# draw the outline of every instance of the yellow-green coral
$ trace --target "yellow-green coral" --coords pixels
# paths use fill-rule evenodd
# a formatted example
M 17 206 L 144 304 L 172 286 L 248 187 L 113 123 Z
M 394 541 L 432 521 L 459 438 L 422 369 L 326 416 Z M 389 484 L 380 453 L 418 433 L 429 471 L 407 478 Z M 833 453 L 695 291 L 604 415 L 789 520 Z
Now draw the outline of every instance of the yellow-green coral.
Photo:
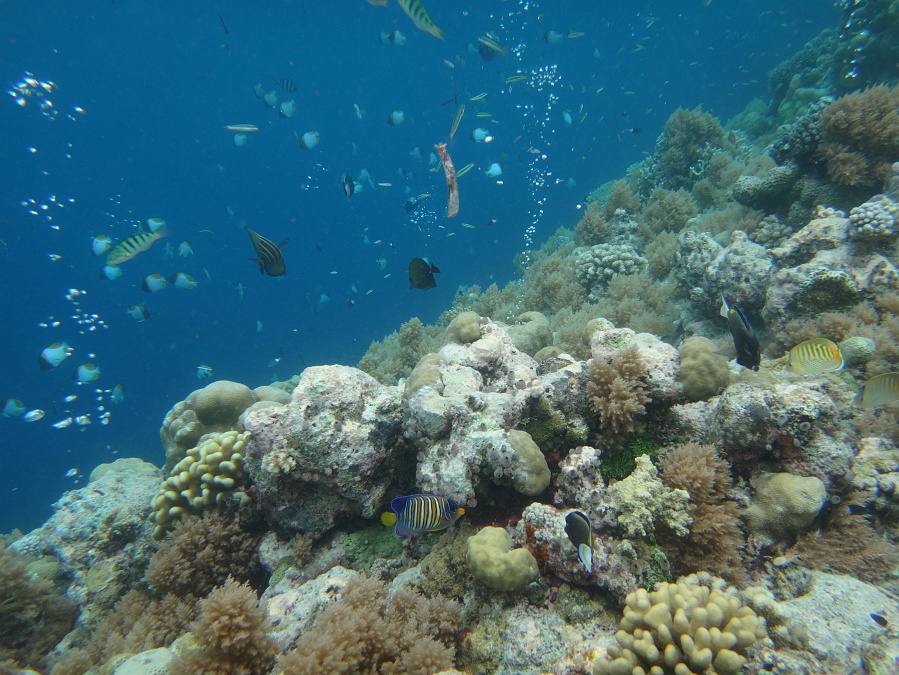
M 823 507 L 827 495 L 825 485 L 819 478 L 812 476 L 806 477 L 785 473 L 761 474 L 754 479 L 753 484 L 756 489 L 752 504 L 744 514 L 748 527 L 755 532 L 779 539 L 808 527 Z
M 694 675 L 727 675 L 738 672 L 746 661 L 746 651 L 766 634 L 762 621 L 731 592 L 683 581 L 676 583 L 660 583 L 652 593 L 640 588 L 627 596 L 619 631 L 614 635 L 618 644 L 609 648 L 608 655 L 597 662 L 593 675 Z
M 152 501 L 151 521 L 155 523 L 154 539 L 161 539 L 166 532 L 189 515 L 213 509 L 233 499 L 243 506 L 249 503 L 250 497 L 241 489 L 245 480 L 243 451 L 250 432 L 239 433 L 233 430 L 222 433 L 206 435 L 196 447 L 189 449 L 186 457 L 176 464 Z
M 475 578 L 494 590 L 507 591 L 523 590 L 529 583 L 539 575 L 539 570 L 534 556 L 526 549 L 522 548 L 511 550 L 511 537 L 503 527 L 485 527 L 467 540 L 467 560 L 470 570 Z
M 657 470 L 646 454 L 635 459 L 636 467 L 630 476 L 608 487 L 608 494 L 613 508 L 617 514 L 617 522 L 628 537 L 645 536 L 653 531 L 655 522 L 659 520 L 665 523 L 681 536 L 686 535 L 692 521 L 687 511 L 690 494 L 683 489 L 671 489 L 665 486 L 658 476 Z

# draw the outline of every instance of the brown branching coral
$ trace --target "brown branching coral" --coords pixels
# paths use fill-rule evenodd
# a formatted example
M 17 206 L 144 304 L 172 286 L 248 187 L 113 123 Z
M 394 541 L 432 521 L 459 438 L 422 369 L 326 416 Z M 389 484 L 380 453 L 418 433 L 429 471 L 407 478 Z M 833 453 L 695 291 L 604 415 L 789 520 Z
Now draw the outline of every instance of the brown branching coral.
M 642 431 L 643 425 L 642 417 L 645 413 L 645 405 L 650 401 L 645 380 L 647 370 L 638 348 L 633 347 L 617 351 L 610 359 L 600 358 L 591 359 L 588 365 L 588 378 L 586 389 L 591 407 L 598 417 L 602 433 L 612 437 L 605 440 L 614 442 L 621 441 L 626 434 Z
M 688 514 L 693 520 L 689 535 L 681 537 L 666 527 L 657 532 L 658 542 L 666 553 L 674 576 L 684 575 L 703 570 L 708 571 L 736 584 L 744 583 L 747 577 L 742 564 L 741 555 L 744 539 L 739 523 L 739 510 L 735 502 L 725 500 L 726 494 L 732 484 L 729 465 L 712 447 L 689 443 L 670 449 L 661 457 L 659 464 L 663 482 L 670 488 L 686 490 L 690 495 Z
M 388 598 L 388 585 L 372 578 L 360 577 L 348 582 L 340 599 L 322 613 L 312 628 L 302 636 L 296 648 L 280 659 L 275 672 L 284 675 L 340 675 L 346 673 L 429 675 L 453 667 L 455 636 L 460 627 L 459 607 L 455 602 L 429 599 L 406 589 L 397 590 Z
M 891 89 L 882 85 L 846 95 L 825 108 L 821 115 L 820 125 L 821 141 L 819 152 L 825 161 L 830 179 L 837 184 L 848 186 L 878 186 L 889 176 L 891 163 L 899 156 L 899 85 Z
M 100 665 L 121 654 L 131 654 L 169 645 L 185 631 L 196 615 L 194 598 L 183 600 L 170 595 L 159 599 L 137 589 L 128 592 L 88 635 L 87 631 L 73 638 L 71 647 L 59 656 L 50 671 L 51 675 L 66 675 L 85 672 L 89 666 Z
M 899 558 L 899 547 L 889 543 L 876 533 L 862 516 L 851 516 L 845 508 L 836 512 L 828 525 L 820 531 L 801 535 L 788 554 L 795 557 L 803 565 L 809 568 L 850 575 L 870 583 L 879 583 L 896 572 L 896 562 Z
M 264 607 L 258 605 L 256 593 L 248 586 L 229 579 L 224 585 L 215 589 L 204 599 L 199 602 L 200 612 L 191 629 L 197 649 L 183 650 L 173 661 L 169 670 L 170 675 L 261 675 L 270 672 L 276 655 L 275 641 L 267 635 L 272 626 Z
M 248 533 L 236 522 L 228 521 L 220 514 L 206 514 L 202 517 L 192 517 L 169 534 L 151 560 L 146 577 L 151 587 L 159 593 L 172 593 L 180 597 L 201 597 L 209 593 L 213 588 L 222 584 L 231 576 L 241 581 L 248 580 L 256 568 L 256 539 Z
M 50 581 L 34 576 L 27 570 L 28 558 L 17 553 L 4 542 L 0 542 L 0 662 L 8 657 L 23 665 L 41 667 L 46 653 L 72 628 L 77 612 L 64 596 L 55 591 Z

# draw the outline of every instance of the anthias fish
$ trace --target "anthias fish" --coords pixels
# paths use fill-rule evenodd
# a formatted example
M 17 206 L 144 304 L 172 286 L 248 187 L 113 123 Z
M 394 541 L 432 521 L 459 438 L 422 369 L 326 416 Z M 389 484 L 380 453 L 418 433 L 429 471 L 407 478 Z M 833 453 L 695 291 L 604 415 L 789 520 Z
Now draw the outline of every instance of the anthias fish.
M 721 316 L 727 319 L 729 327 L 735 346 L 737 363 L 742 366 L 757 371 L 760 365 L 760 348 L 757 336 L 740 308 L 735 305 L 731 306 L 722 294 Z
M 394 526 L 395 533 L 401 537 L 406 537 L 424 532 L 437 531 L 451 527 L 464 513 L 464 509 L 460 507 L 453 501 L 444 497 L 427 494 L 414 495 L 397 497 L 391 500 L 390 507 L 392 512 L 382 513 L 381 520 L 385 526 Z
M 152 232 L 140 232 L 130 236 L 119 244 L 108 253 L 106 261 L 108 266 L 115 266 L 123 263 L 133 258 L 138 254 L 149 249 L 155 241 L 168 236 L 166 226 L 162 225 Z
M 266 273 L 274 277 L 285 275 L 286 269 L 286 265 L 282 256 L 281 247 L 288 242 L 282 242 L 281 246 L 276 245 L 270 240 L 260 235 L 249 227 L 245 227 L 250 237 L 257 254 L 256 258 L 251 259 L 259 264 L 260 274 Z
M 444 39 L 444 31 L 434 24 L 420 0 L 398 0 L 401 7 L 419 29 L 432 35 L 440 39 Z

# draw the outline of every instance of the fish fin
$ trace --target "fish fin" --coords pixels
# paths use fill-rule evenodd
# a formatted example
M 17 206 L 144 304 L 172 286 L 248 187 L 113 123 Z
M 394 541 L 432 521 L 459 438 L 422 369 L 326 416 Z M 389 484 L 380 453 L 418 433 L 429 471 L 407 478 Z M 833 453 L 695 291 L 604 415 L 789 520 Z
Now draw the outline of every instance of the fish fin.
M 260 272 L 261 276 L 265 272 L 264 268 L 264 264 L 261 258 L 254 258 L 248 260 L 255 262 L 259 265 Z
M 394 527 L 394 531 L 396 535 L 403 538 L 408 537 L 416 533 L 404 525 L 401 521 L 397 520 L 397 521 Z
M 419 495 L 412 495 L 408 496 L 401 496 L 393 498 L 390 503 L 390 507 L 392 511 L 396 514 L 402 513 L 402 512 L 410 498 L 418 496 Z
M 162 238 L 168 237 L 169 233 L 166 224 L 164 224 L 159 227 L 153 232 L 157 239 Z
M 578 548 L 578 556 L 580 560 L 584 565 L 588 572 L 592 572 L 592 549 L 586 544 L 580 544 Z
M 730 308 L 726 299 L 724 295 L 721 293 L 722 305 L 719 314 L 724 318 L 728 319 L 728 313 Z
M 397 521 L 397 517 L 395 513 L 391 512 L 385 512 L 381 514 L 381 520 L 382 524 L 386 527 L 390 527 L 395 525 Z

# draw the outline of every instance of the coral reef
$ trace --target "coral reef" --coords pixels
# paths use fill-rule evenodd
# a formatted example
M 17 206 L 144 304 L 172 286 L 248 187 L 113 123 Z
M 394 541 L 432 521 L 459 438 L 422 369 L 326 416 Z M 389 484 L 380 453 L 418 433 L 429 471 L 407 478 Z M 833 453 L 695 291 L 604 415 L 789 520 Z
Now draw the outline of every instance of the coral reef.
M 395 385 L 399 379 L 406 377 L 422 356 L 439 348 L 443 337 L 443 330 L 433 326 L 425 327 L 418 318 L 413 318 L 401 325 L 399 330 L 386 337 L 380 342 L 373 342 L 358 364 L 359 369 L 386 385 Z
M 223 508 L 234 505 L 240 508 L 250 504 L 250 498 L 245 491 L 244 452 L 249 433 L 239 433 L 233 430 L 209 435 L 202 438 L 199 445 L 187 451 L 187 455 L 175 465 L 151 502 L 153 513 L 150 520 L 155 523 L 154 538 L 159 540 L 171 529 L 190 515 Z
M 806 477 L 785 473 L 761 474 L 754 479 L 755 492 L 751 506 L 744 514 L 748 527 L 755 533 L 768 536 L 775 540 L 800 531 L 808 527 L 823 507 L 827 495 L 825 485 L 819 478 L 812 476 Z
M 699 336 L 693 336 L 684 341 L 679 349 L 681 377 L 685 396 L 692 401 L 706 400 L 718 393 L 730 383 L 730 374 L 727 359 L 720 355 L 715 344 L 706 338 Z
M 433 673 L 452 668 L 454 657 L 454 638 L 460 627 L 459 608 L 455 603 L 437 599 L 429 600 L 409 590 L 397 589 L 388 595 L 388 587 L 382 582 L 367 577 L 356 577 L 343 588 L 339 599 L 324 610 L 311 628 L 305 632 L 294 649 L 279 659 L 274 672 L 286 675 L 336 675 L 349 672 L 384 673 Z
M 701 673 L 724 675 L 738 672 L 746 662 L 746 651 L 766 635 L 763 622 L 730 591 L 682 581 L 678 583 L 662 583 L 652 592 L 640 589 L 628 595 L 619 630 L 615 636 L 618 646 L 609 647 L 609 656 L 600 659 L 594 670 L 594 675 L 611 675 L 628 672 L 674 673 L 679 674 Z
M 149 521 L 150 501 L 159 484 L 159 470 L 151 464 L 116 461 L 85 487 L 67 492 L 54 506 L 54 513 L 42 527 L 24 536 L 12 545 L 18 552 L 51 556 L 60 562 L 59 578 L 67 581 L 66 597 L 82 611 L 81 622 L 88 622 L 107 611 L 131 588 L 141 580 L 154 548 L 152 526 Z
M 828 175 L 834 183 L 849 186 L 869 186 L 882 184 L 890 176 L 890 167 L 899 155 L 899 88 L 879 85 L 858 92 L 854 92 L 840 98 L 825 108 L 820 117 L 820 154 L 826 164 Z
M 505 529 L 496 527 L 485 527 L 473 536 L 469 537 L 466 544 L 466 557 L 469 568 L 474 578 L 494 590 L 510 592 L 522 590 L 539 575 L 537 563 L 532 554 L 525 548 L 512 549 L 512 538 Z
M 257 539 L 244 530 L 239 524 L 219 514 L 205 514 L 201 517 L 193 516 L 186 520 L 167 536 L 151 559 L 146 575 L 146 581 L 157 593 L 172 594 L 178 597 L 201 597 L 211 592 L 213 588 L 223 584 L 230 576 L 240 582 L 250 580 L 256 569 L 256 550 Z
M 330 528 L 341 514 L 354 514 L 372 517 L 381 509 L 393 473 L 389 470 L 396 456 L 402 409 L 400 390 L 392 386 L 384 386 L 362 371 L 343 366 L 320 366 L 305 369 L 287 408 L 257 410 L 246 417 L 245 426 L 252 435 L 246 451 L 246 468 L 263 500 L 266 515 L 276 527 L 317 535 Z
M 75 607 L 55 588 L 51 580 L 36 576 L 29 572 L 28 559 L 11 548 L 5 542 L 0 542 L 0 662 L 11 659 L 21 664 L 37 668 L 43 668 L 45 654 L 72 628 L 77 614 Z
M 663 523 L 681 536 L 686 535 L 692 521 L 687 510 L 687 506 L 690 496 L 686 490 L 667 488 L 659 478 L 657 470 L 646 455 L 635 458 L 636 468 L 630 476 L 610 486 L 607 491 L 611 507 L 615 512 L 617 525 L 627 537 L 633 538 L 646 535 L 654 531 L 657 523 Z
M 267 635 L 272 626 L 263 606 L 258 606 L 256 593 L 248 586 L 230 579 L 222 585 L 214 589 L 198 603 L 199 615 L 191 626 L 193 646 L 178 651 L 168 671 L 172 675 L 263 675 L 270 672 L 275 658 L 275 642 Z

